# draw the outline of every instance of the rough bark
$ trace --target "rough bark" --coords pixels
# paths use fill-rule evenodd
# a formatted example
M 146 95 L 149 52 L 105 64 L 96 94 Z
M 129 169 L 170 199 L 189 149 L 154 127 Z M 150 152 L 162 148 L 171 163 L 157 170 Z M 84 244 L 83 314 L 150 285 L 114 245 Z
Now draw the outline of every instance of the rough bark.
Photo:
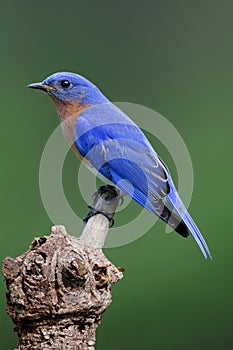
M 91 240 L 86 229 L 85 234 L 81 239 L 68 235 L 63 226 L 53 226 L 50 236 L 35 238 L 29 250 L 21 256 L 14 259 L 8 257 L 3 262 L 3 273 L 6 280 L 8 290 L 7 299 L 7 312 L 16 325 L 16 331 L 19 337 L 17 350 L 36 349 L 68 349 L 93 350 L 96 339 L 96 330 L 101 320 L 102 315 L 111 302 L 111 285 L 123 277 L 121 270 L 115 267 L 105 256 L 100 248 L 91 247 L 85 244 Z M 100 220 L 108 220 L 101 214 L 97 214 L 88 221 L 91 237 L 93 233 L 93 219 L 98 230 L 98 216 Z M 100 231 L 100 235 L 106 236 L 107 224 L 104 232 Z M 98 236 L 96 230 L 94 235 Z

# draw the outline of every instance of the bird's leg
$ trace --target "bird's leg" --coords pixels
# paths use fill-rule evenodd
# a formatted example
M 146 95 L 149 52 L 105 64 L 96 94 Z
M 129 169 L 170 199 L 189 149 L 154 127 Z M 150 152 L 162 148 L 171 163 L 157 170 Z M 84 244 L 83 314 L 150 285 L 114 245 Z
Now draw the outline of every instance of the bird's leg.
M 123 205 L 124 201 L 124 196 L 126 196 L 120 189 L 119 191 L 119 196 L 118 194 L 119 198 L 119 206 Z
M 95 215 L 100 214 L 104 215 L 109 221 L 109 227 L 112 227 L 114 224 L 114 219 L 113 219 L 115 212 L 116 207 L 121 200 L 121 205 L 122 203 L 122 192 L 115 187 L 110 185 L 104 185 L 99 188 L 97 192 L 94 193 L 92 197 L 93 199 L 93 205 L 89 206 L 88 206 L 91 210 L 83 220 L 86 224 L 91 217 Z
M 122 205 L 124 201 L 124 198 L 123 198 L 125 195 L 122 191 L 114 186 L 110 185 L 102 185 L 104 186 L 100 186 L 99 188 L 92 196 L 93 201 L 95 202 L 99 197 L 100 196 L 106 193 L 105 197 L 104 199 L 108 201 L 112 201 L 111 200 L 115 201 L 117 197 L 120 200 L 119 205 Z

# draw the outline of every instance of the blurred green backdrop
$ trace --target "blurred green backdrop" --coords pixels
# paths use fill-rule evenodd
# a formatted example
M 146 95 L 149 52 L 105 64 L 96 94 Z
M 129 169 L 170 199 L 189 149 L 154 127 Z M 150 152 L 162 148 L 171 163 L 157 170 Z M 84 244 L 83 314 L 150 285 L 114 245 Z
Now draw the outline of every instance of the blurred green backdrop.
M 104 251 L 111 261 L 126 268 L 124 279 L 113 288 L 113 303 L 104 315 L 102 323 L 98 330 L 96 350 L 134 349 L 151 348 L 166 350 L 171 349 L 232 349 L 233 302 L 232 258 L 232 191 L 231 186 L 232 172 L 233 88 L 232 1 L 200 0 L 195 1 L 157 0 L 111 2 L 107 1 L 68 1 L 2 0 L 0 19 L 1 52 L 1 226 L 0 247 L 1 259 L 7 256 L 15 257 L 26 251 L 34 236 L 48 234 L 51 223 L 42 205 L 38 183 L 38 171 L 41 154 L 48 138 L 59 122 L 51 101 L 43 95 L 29 90 L 25 86 L 30 82 L 37 81 L 56 71 L 66 70 L 78 72 L 95 82 L 109 98 L 115 101 L 133 102 L 153 108 L 165 116 L 180 132 L 191 154 L 195 173 L 194 191 L 190 210 L 208 241 L 215 260 L 206 262 L 192 239 L 184 240 L 174 234 L 164 235 L 165 225 L 158 222 L 153 229 L 139 240 L 129 245 Z M 71 152 L 67 158 L 64 170 L 64 186 L 68 199 L 76 211 L 82 216 L 87 212 L 86 207 L 80 200 L 78 189 L 74 192 L 78 162 Z M 1 277 L 0 349 L 14 349 L 17 343 L 12 324 L 5 312 L 5 283 Z M 128 210 L 129 216 L 139 208 L 135 205 Z M 117 219 L 119 225 L 123 219 L 120 215 Z

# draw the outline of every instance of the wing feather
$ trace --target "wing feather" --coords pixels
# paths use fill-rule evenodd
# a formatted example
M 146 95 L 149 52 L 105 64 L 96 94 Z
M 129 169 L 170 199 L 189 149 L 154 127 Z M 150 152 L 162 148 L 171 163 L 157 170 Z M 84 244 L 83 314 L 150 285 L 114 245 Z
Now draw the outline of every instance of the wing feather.
M 77 121 L 76 128 L 75 145 L 81 154 L 103 175 L 119 187 L 124 192 L 151 211 L 155 211 L 155 208 L 162 205 L 158 199 L 162 199 L 168 194 L 170 190 L 168 182 L 168 171 L 161 161 L 145 136 L 139 128 L 121 111 L 114 106 L 114 109 L 104 105 L 99 108 L 99 106 L 81 114 Z

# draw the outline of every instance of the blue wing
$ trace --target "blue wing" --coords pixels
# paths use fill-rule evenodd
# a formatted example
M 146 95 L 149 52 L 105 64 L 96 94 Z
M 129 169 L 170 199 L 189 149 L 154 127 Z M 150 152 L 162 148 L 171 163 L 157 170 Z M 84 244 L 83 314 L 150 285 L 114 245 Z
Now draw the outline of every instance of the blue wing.
M 75 139 L 75 145 L 83 157 L 87 158 L 90 162 L 98 171 L 141 205 L 148 210 L 154 213 L 160 217 L 179 233 L 187 237 L 187 231 L 190 231 L 200 248 L 205 257 L 212 257 L 206 243 L 200 232 L 187 211 L 178 195 L 167 168 L 163 164 L 145 136 L 139 128 L 120 110 L 109 102 L 108 104 L 97 105 L 87 109 L 80 115 L 76 122 Z
M 121 111 L 111 104 L 94 106 L 82 113 L 78 119 L 76 126 L 76 137 L 75 144 L 82 156 L 86 157 L 90 162 L 99 172 L 129 195 L 148 210 L 155 212 L 157 203 L 159 199 L 165 197 L 169 191 L 168 178 L 168 174 L 167 170 L 140 129 L 125 115 Z M 121 181 L 124 179 L 128 181 Z

